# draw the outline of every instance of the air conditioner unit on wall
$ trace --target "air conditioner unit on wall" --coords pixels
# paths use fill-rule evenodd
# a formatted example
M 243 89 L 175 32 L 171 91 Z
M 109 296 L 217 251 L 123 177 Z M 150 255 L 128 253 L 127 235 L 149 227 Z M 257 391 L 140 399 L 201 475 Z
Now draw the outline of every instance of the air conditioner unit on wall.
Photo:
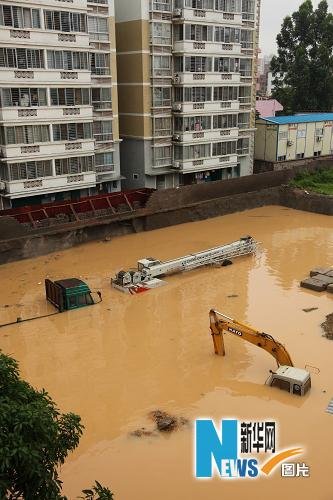
M 173 83 L 176 84 L 180 84 L 181 82 L 181 78 L 179 76 L 175 76 L 173 79 Z
M 173 111 L 180 112 L 182 109 L 182 105 L 180 104 L 174 104 L 173 107 Z
M 181 141 L 181 136 L 179 134 L 175 134 L 174 136 L 173 134 L 173 141 L 177 141 L 177 142 Z
M 182 17 L 182 9 L 176 8 L 178 9 L 174 9 L 173 13 L 173 17 L 175 18 L 177 17 L 179 17 L 177 18 Z

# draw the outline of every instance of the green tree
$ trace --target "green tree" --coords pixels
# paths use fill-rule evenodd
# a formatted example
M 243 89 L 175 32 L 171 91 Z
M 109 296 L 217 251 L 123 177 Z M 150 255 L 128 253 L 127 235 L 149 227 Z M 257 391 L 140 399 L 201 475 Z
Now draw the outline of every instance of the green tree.
M 284 107 L 284 113 L 289 114 L 308 111 L 313 112 L 333 111 L 333 15 L 328 12 L 328 5 L 326 0 L 322 0 L 315 11 L 311 0 L 307 0 L 301 4 L 300 9 L 284 19 L 280 32 L 277 37 L 278 55 L 272 58 L 271 69 L 273 73 L 273 84 L 275 88 L 273 95 Z
M 32 500 L 66 500 L 61 494 L 62 483 L 59 478 L 57 469 L 65 460 L 69 452 L 74 450 L 78 446 L 83 430 L 80 417 L 72 413 L 61 414 L 52 399 L 44 390 L 38 391 L 26 382 L 20 378 L 18 364 L 14 359 L 0 352 L 0 498 Z M 85 498 L 89 500 L 112 500 L 113 496 L 111 492 L 96 482 L 92 490 L 84 490 Z

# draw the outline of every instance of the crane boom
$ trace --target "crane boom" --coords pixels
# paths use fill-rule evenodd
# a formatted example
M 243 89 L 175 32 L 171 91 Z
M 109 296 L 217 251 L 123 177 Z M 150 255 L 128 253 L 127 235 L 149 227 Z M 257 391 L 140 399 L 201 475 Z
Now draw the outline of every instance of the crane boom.
M 285 366 L 294 367 L 293 363 L 289 354 L 285 347 L 281 343 L 277 341 L 270 335 L 263 332 L 260 332 L 245 324 L 239 322 L 219 312 L 212 309 L 210 312 L 210 325 L 214 346 L 215 354 L 222 356 L 225 356 L 225 352 L 223 332 L 229 332 L 263 349 L 273 356 L 277 362 L 278 366 Z

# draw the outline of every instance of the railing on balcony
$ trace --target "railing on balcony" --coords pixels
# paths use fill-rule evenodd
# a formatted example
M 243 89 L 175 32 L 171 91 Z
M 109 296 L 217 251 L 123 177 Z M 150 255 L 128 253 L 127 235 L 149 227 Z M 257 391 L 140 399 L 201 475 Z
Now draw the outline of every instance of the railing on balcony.
M 94 136 L 94 138 L 96 142 L 100 142 L 113 141 L 113 134 L 111 133 L 95 133 Z
M 168 158 L 154 159 L 153 162 L 153 167 L 157 167 L 170 166 L 172 165 L 172 158 L 170 157 L 166 157 Z
M 109 164 L 105 165 L 95 166 L 95 169 L 94 169 L 96 173 L 105 173 L 114 172 L 115 168 L 114 164 Z

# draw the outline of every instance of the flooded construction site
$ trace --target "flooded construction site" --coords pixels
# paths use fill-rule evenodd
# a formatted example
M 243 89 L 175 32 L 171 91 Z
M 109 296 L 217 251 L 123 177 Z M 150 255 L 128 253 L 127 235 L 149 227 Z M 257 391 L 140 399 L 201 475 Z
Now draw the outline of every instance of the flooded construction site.
M 96 479 L 114 492 L 116 500 L 210 500 L 238 498 L 332 500 L 330 443 L 333 436 L 333 416 L 325 411 L 333 395 L 332 361 L 333 357 L 333 341 L 327 338 L 321 325 L 333 310 L 333 294 L 302 289 L 299 284 L 315 266 L 331 267 L 333 263 L 333 219 L 329 216 L 307 213 L 276 206 L 270 206 L 216 218 L 91 243 L 58 253 L 0 266 L 0 324 L 53 311 L 45 299 L 44 279 L 80 278 L 102 293 L 103 302 L 94 306 L 0 329 L 0 349 L 16 358 L 20 364 L 22 376 L 36 388 L 45 388 L 63 412 L 73 411 L 81 416 L 85 430 L 77 450 L 69 456 L 61 471 L 65 494 L 71 499 L 75 498 Z M 298 459 L 310 467 L 310 478 L 282 478 L 280 466 L 267 479 L 230 481 L 218 479 L 200 481 L 194 478 L 193 420 L 202 417 L 213 418 L 217 423 L 223 418 L 235 418 L 246 421 L 276 420 L 278 424 L 278 450 L 299 447 L 305 451 Z M 137 260 L 149 257 L 166 260 L 237 240 L 244 235 L 251 235 L 259 244 L 257 254 L 239 257 L 228 267 L 207 267 L 167 277 L 165 286 L 135 295 L 127 295 L 110 287 L 110 279 L 121 270 L 136 267 Z M 215 356 L 209 328 L 209 312 L 211 307 L 267 333 L 285 345 L 296 367 L 311 369 L 312 389 L 302 398 L 264 384 L 270 371 L 276 368 L 275 360 L 265 352 L 231 335 L 225 335 L 226 357 Z M 156 410 L 164 411 L 179 418 L 182 425 L 172 433 L 159 433 L 149 415 Z

